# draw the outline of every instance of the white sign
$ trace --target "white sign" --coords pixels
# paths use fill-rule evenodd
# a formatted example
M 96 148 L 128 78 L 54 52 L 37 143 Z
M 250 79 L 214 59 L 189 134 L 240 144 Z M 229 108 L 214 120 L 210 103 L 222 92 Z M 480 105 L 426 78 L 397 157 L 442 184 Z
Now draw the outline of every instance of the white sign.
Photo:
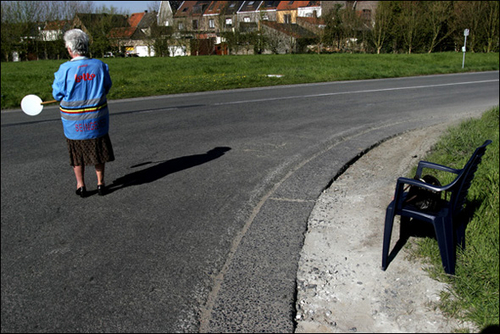
M 469 35 L 469 29 L 465 29 L 464 32 L 464 46 L 462 48 L 463 53 L 463 57 L 462 68 L 464 68 L 465 59 L 466 47 L 467 36 Z

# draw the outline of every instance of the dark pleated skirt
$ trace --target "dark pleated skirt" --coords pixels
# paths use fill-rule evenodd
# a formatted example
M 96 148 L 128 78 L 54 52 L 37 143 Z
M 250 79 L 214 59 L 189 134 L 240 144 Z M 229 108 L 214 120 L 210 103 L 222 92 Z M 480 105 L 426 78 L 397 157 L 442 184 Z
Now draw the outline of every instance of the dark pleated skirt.
M 70 160 L 70 165 L 73 166 L 94 165 L 101 164 L 115 160 L 113 148 L 108 134 L 98 138 L 83 140 L 71 140 L 66 138 L 67 142 Z

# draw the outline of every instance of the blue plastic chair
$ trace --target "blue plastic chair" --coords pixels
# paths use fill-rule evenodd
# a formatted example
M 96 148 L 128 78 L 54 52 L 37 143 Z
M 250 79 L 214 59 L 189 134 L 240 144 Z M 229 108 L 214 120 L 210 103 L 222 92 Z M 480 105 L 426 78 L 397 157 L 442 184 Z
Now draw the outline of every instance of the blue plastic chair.
M 398 244 L 407 240 L 408 236 L 405 232 L 405 225 L 421 221 L 429 222 L 433 225 L 440 252 L 443 266 L 446 274 L 455 275 L 456 251 L 456 245 L 465 246 L 465 232 L 466 222 L 460 216 L 465 203 L 467 194 L 477 169 L 486 150 L 486 146 L 490 144 L 492 140 L 486 140 L 483 145 L 477 148 L 463 169 L 456 169 L 424 161 L 420 161 L 417 168 L 416 176 L 420 179 L 424 168 L 428 168 L 457 174 L 456 178 L 449 184 L 444 186 L 434 186 L 416 179 L 400 177 L 397 181 L 394 199 L 387 208 L 386 212 L 384 232 L 382 262 L 382 270 L 386 270 L 388 265 L 390 243 L 395 215 L 400 215 L 401 219 L 400 232 L 400 239 L 394 249 L 398 248 Z M 420 209 L 409 203 L 405 203 L 408 192 L 405 191 L 405 185 L 415 186 L 445 194 L 445 198 L 440 200 L 439 206 L 434 212 Z M 446 193 L 451 193 L 450 199 L 446 200 Z

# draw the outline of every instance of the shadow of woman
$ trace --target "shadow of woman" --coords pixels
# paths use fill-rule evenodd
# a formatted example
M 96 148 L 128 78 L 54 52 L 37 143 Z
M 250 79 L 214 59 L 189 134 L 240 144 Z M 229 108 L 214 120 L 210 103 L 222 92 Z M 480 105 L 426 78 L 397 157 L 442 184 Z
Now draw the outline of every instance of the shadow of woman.
M 232 149 L 228 147 L 217 147 L 203 154 L 193 155 L 162 161 L 157 165 L 125 175 L 114 180 L 112 184 L 108 186 L 108 193 L 130 186 L 139 185 L 152 182 L 171 174 L 203 164 L 223 156 L 228 151 Z M 157 162 L 147 162 L 132 166 L 130 168 L 134 168 Z

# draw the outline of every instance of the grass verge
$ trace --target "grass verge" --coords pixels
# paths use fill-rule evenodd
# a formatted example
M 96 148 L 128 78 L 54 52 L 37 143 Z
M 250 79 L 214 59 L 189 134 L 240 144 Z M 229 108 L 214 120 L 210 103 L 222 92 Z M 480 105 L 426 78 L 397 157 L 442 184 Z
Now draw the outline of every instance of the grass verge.
M 475 149 L 488 139 L 494 141 L 488 147 L 468 193 L 466 209 L 473 209 L 473 214 L 466 231 L 466 249 L 457 253 L 456 275 L 452 277 L 446 275 L 442 267 L 437 241 L 432 238 L 416 239 L 416 247 L 411 247 L 410 253 L 431 264 L 427 269 L 432 278 L 448 283 L 450 288 L 442 293 L 440 307 L 447 314 L 474 323 L 482 330 L 490 326 L 499 326 L 499 110 L 498 106 L 485 112 L 481 119 L 470 119 L 447 131 L 424 160 L 456 168 L 463 168 Z M 434 172 L 443 185 L 451 182 L 453 177 L 450 173 Z
M 180 57 L 158 58 L 106 58 L 102 60 L 109 65 L 113 86 L 108 96 L 110 100 L 138 97 L 206 91 L 293 84 L 349 80 L 355 80 L 480 71 L 499 70 L 498 53 L 475 53 L 467 54 L 465 68 L 462 69 L 462 52 L 446 52 L 444 53 L 418 54 L 313 54 Z M 1 84 L 2 90 L 1 109 L 20 108 L 20 102 L 25 95 L 36 94 L 44 100 L 52 100 L 52 85 L 54 74 L 65 60 L 46 60 L 42 61 L 1 63 Z

